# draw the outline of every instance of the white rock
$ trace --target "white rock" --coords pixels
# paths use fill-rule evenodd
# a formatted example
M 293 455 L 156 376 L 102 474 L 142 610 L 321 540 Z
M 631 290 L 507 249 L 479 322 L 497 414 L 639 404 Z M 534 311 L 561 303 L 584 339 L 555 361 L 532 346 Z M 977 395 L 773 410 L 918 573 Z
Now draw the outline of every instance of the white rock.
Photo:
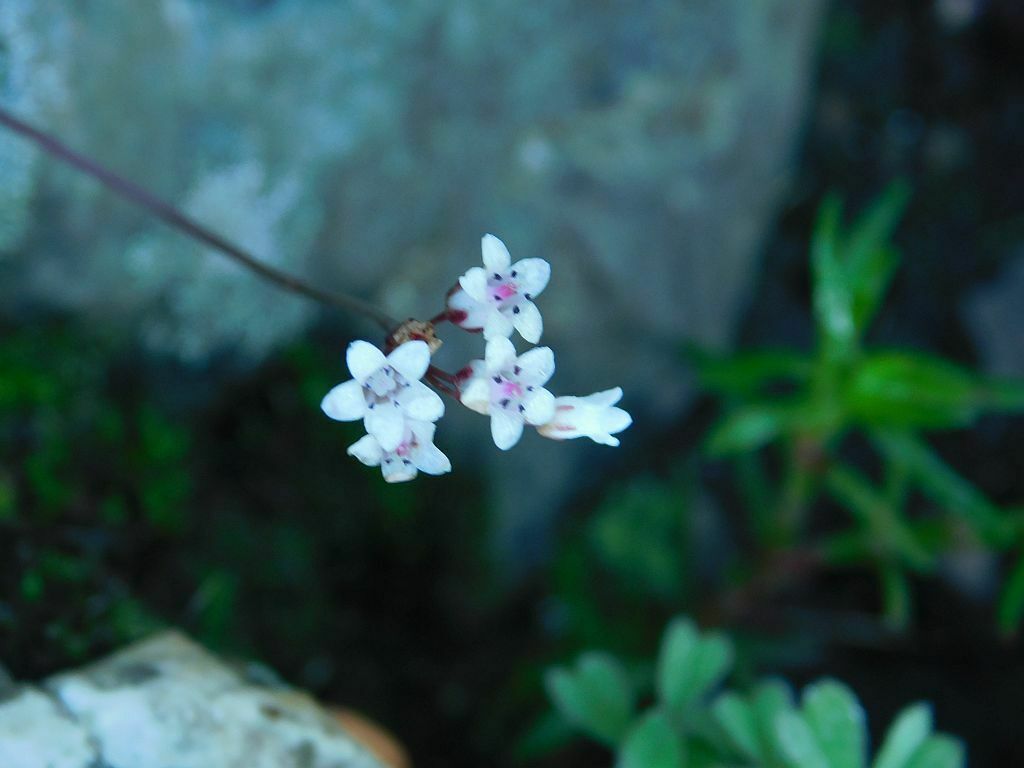
M 98 765 L 138 768 L 303 768 L 382 768 L 380 763 L 346 733 L 340 725 L 308 695 L 284 687 L 272 688 L 248 680 L 243 672 L 229 666 L 178 633 L 169 632 L 129 648 L 95 664 L 50 678 L 41 690 L 25 688 L 0 706 L 0 765 L 4 768 L 88 768 Z
M 54 700 L 37 690 L 26 687 L 12 693 L 12 697 L 0 703 L 0 764 L 5 768 L 80 768 L 94 764 L 97 758 L 96 750 L 91 746 L 85 729 L 62 712 Z

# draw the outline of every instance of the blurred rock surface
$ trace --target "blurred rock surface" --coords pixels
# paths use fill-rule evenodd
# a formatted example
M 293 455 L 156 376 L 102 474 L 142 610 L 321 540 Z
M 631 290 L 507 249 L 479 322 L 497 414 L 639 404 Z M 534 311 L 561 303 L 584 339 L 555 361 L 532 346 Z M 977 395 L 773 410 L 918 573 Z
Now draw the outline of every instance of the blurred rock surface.
M 181 635 L 170 631 L 126 649 L 92 665 L 52 677 L 39 686 L 10 686 L 0 691 L 0 764 L 6 768 L 95 768 L 99 766 L 129 766 L 133 768 L 211 768 L 384 768 L 308 695 L 282 686 L 269 687 L 250 681 L 242 671 L 224 663 Z
M 985 369 L 990 373 L 1005 377 L 1024 378 L 1024 324 L 1020 321 L 1024 311 L 1024 247 L 1020 247 L 1016 258 L 997 279 L 973 293 L 966 305 L 966 319 L 982 358 Z
M 675 349 L 683 339 L 718 347 L 727 343 L 753 276 L 760 242 L 786 184 L 813 63 L 821 1 L 673 0 L 615 4 L 568 0 L 526 5 L 516 0 L 379 2 L 136 0 L 3 0 L 0 11 L 0 102 L 174 202 L 278 267 L 376 300 L 397 317 L 431 317 L 460 272 L 479 263 L 479 237 L 488 230 L 504 238 L 515 258 L 543 256 L 553 264 L 553 279 L 539 303 L 560 366 L 552 385 L 562 394 L 585 394 L 620 384 L 637 419 L 678 414 L 692 389 Z M 153 349 L 200 362 L 218 353 L 255 361 L 308 326 L 316 310 L 199 247 L 10 137 L 0 135 L 0 306 L 44 303 L 109 316 L 131 328 Z M 599 454 L 536 441 L 528 452 L 493 459 L 494 476 L 529 475 L 534 501 L 524 501 L 508 483 L 498 482 L 507 528 L 521 531 L 508 546 L 528 558 L 559 489 L 573 488 L 580 457 Z M 483 350 L 479 337 L 442 349 L 439 364 L 454 369 Z M 461 439 L 467 461 L 488 436 L 485 424 Z

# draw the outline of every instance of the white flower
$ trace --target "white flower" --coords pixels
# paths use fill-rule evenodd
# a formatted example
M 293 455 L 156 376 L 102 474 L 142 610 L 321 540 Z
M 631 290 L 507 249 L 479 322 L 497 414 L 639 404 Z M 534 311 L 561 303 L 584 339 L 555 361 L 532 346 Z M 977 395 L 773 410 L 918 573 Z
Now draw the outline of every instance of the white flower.
M 377 438 L 368 434 L 349 447 L 347 453 L 353 456 L 367 466 L 380 466 L 385 480 L 391 483 L 402 482 L 414 479 L 419 471 L 433 475 L 440 475 L 451 471 L 450 460 L 432 443 L 436 425 L 424 421 L 410 420 L 405 422 L 403 434 L 394 450 L 384 450 Z
M 329 418 L 341 421 L 352 421 L 362 418 L 367 432 L 377 440 L 383 451 L 395 451 L 403 440 L 405 418 L 426 422 L 434 422 L 444 414 L 444 405 L 440 397 L 420 381 L 430 365 L 430 351 L 425 341 L 415 340 L 406 342 L 395 348 L 387 357 L 375 346 L 365 341 L 353 341 L 347 349 L 346 360 L 349 370 L 354 378 L 331 389 L 323 399 L 321 408 Z
M 482 239 L 483 267 L 470 268 L 459 280 L 460 287 L 450 294 L 447 301 L 453 322 L 469 330 L 483 330 L 485 339 L 509 337 L 514 329 L 528 342 L 537 344 L 542 334 L 543 324 L 540 312 L 531 300 L 543 291 L 550 279 L 550 266 L 545 260 L 538 258 L 523 259 L 513 264 L 508 250 L 502 241 L 493 235 L 487 234 Z
M 554 416 L 555 400 L 553 395 L 543 387 L 553 374 L 555 367 L 553 353 L 548 347 L 537 347 L 517 357 L 513 344 L 508 338 L 498 337 L 487 342 L 484 361 L 474 361 L 470 365 L 471 375 L 459 393 L 462 404 L 480 413 L 490 414 L 492 436 L 497 447 L 502 450 L 507 450 L 517 443 L 522 433 L 524 422 L 535 426 L 546 423 Z
M 611 446 L 619 446 L 619 440 L 611 435 L 622 431 L 631 425 L 632 419 L 628 412 L 614 405 L 622 398 L 622 389 L 617 387 L 583 397 L 568 396 L 556 398 L 554 417 L 538 429 L 540 434 L 551 439 L 561 440 L 588 437 L 598 443 Z

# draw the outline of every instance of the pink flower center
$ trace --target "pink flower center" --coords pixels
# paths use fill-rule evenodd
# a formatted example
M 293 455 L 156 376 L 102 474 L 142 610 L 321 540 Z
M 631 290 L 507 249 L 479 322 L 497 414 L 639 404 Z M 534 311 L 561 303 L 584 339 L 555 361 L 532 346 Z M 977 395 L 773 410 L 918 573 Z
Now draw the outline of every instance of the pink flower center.
M 502 395 L 506 397 L 514 397 L 518 398 L 522 396 L 523 392 L 522 386 L 518 383 L 510 381 L 505 381 L 500 387 Z
M 503 283 L 493 287 L 493 292 L 494 296 L 499 298 L 502 300 L 506 300 L 513 296 L 517 295 L 517 289 L 515 285 L 511 283 Z

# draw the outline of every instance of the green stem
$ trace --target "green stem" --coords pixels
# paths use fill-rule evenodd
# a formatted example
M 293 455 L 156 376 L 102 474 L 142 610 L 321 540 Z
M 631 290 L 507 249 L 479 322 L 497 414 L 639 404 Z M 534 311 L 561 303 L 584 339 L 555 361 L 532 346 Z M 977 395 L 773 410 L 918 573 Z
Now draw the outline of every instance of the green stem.
M 825 480 L 826 487 L 832 496 L 849 511 L 873 537 L 880 548 L 879 555 L 885 557 L 900 556 L 911 566 L 922 569 L 931 567 L 932 557 L 919 542 L 898 509 L 891 506 L 883 496 L 871 485 L 869 481 L 852 468 L 838 465 L 830 468 Z

